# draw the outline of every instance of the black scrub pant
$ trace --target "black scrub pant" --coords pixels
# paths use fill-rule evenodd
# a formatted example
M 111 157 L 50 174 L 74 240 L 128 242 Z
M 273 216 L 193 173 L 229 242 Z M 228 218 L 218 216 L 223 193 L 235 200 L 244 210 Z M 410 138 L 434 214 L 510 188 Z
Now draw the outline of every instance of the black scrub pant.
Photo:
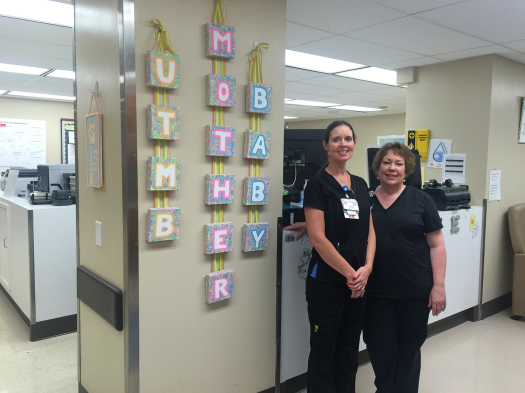
M 421 363 L 421 356 L 420 349 L 427 337 L 427 327 L 429 315 L 428 298 L 392 298 L 368 296 L 364 326 L 364 338 L 375 374 L 376 393 L 417 393 L 418 389 Z
M 358 364 L 358 355 L 360 336 L 364 318 L 366 298 L 351 299 L 351 292 L 345 284 L 332 284 L 316 282 L 315 278 L 308 276 L 306 282 L 306 296 L 310 325 L 310 353 L 308 362 L 307 389 L 308 393 L 355 393 L 355 381 Z

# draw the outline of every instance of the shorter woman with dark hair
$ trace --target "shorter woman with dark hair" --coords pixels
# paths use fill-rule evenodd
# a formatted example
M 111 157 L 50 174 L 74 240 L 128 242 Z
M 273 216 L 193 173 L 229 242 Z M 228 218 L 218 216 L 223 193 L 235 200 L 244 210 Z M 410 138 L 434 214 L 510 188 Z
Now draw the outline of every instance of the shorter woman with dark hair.
M 414 155 L 408 147 L 397 142 L 384 144 L 374 158 L 373 168 L 381 182 L 372 199 L 372 218 L 376 229 L 377 245 L 374 261 L 374 272 L 369 278 L 367 288 L 368 295 L 364 327 L 364 338 L 375 374 L 376 393 L 417 393 L 418 389 L 421 360 L 420 349 L 426 339 L 429 312 L 436 316 L 446 308 L 445 284 L 446 254 L 442 232 L 442 224 L 434 202 L 427 194 L 413 187 L 406 187 L 403 183 L 406 177 L 414 171 L 415 165 Z

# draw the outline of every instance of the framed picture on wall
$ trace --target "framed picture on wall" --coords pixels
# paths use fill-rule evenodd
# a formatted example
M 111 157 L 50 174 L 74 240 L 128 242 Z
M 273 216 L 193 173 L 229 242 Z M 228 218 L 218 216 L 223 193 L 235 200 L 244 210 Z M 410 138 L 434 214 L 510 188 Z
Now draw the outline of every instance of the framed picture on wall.
M 521 109 L 520 123 L 518 139 L 518 143 L 525 143 L 525 97 L 522 98 Z
M 74 119 L 67 119 L 63 118 L 59 121 L 61 121 L 61 164 L 75 164 L 75 134 L 76 136 L 75 128 L 75 124 Z
M 95 113 L 86 116 L 87 146 L 87 165 L 88 171 L 87 175 L 88 181 L 88 186 L 99 188 L 103 187 L 102 172 L 102 115 L 99 113 Z

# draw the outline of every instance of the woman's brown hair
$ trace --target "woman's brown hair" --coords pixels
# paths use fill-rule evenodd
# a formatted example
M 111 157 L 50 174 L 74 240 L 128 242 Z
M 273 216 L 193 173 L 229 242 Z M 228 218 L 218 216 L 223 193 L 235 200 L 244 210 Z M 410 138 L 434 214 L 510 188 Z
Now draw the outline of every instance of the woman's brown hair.
M 394 154 L 395 154 L 403 158 L 405 163 L 405 171 L 406 177 L 413 173 L 415 166 L 415 157 L 412 151 L 407 146 L 402 144 L 398 142 L 390 143 L 391 142 L 384 144 L 376 154 L 374 158 L 372 166 L 375 172 L 377 173 L 382 162 L 388 151 L 392 150 Z

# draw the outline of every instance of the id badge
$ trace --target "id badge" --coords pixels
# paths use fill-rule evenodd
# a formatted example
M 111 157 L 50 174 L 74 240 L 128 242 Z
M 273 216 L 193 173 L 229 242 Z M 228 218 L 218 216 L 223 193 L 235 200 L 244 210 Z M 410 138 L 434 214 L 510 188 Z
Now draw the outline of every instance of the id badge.
M 348 219 L 359 219 L 359 207 L 357 201 L 354 199 L 342 198 L 341 201 L 344 213 L 344 217 Z

